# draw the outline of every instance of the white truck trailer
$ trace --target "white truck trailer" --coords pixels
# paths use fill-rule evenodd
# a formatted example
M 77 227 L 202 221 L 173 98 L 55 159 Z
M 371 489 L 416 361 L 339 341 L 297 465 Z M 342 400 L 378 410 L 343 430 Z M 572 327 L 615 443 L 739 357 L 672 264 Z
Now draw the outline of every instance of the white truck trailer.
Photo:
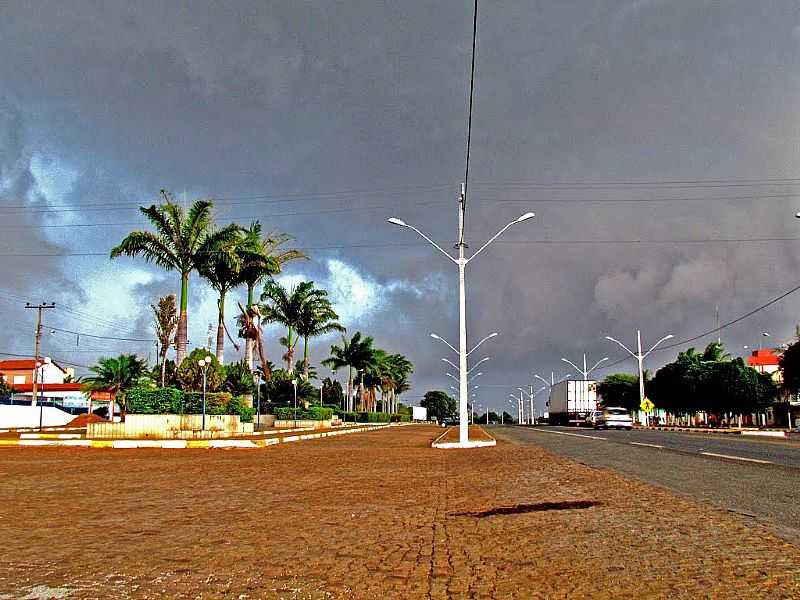
M 596 381 L 590 380 L 566 380 L 551 386 L 548 404 L 548 419 L 550 424 L 561 425 L 579 425 L 583 424 L 592 411 L 596 410 L 597 404 Z

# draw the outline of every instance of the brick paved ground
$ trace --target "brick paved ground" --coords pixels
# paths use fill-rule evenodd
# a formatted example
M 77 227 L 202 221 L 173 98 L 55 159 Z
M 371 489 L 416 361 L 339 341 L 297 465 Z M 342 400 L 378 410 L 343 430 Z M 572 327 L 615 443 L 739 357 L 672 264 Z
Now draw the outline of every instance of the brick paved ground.
M 22 597 L 32 591 L 40 597 L 155 598 L 538 598 L 800 598 L 800 549 L 737 516 L 675 497 L 668 492 L 550 455 L 539 449 L 505 444 L 478 450 L 432 450 L 427 443 L 442 431 L 432 427 L 416 426 L 256 450 L 102 450 L 43 448 L 0 448 L 0 596 Z

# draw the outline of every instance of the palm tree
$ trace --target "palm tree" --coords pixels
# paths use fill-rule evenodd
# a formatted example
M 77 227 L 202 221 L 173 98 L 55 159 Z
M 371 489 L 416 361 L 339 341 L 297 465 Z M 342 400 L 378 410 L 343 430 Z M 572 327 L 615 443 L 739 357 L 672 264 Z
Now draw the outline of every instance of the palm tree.
M 313 282 L 305 281 L 288 290 L 273 279 L 269 279 L 264 287 L 264 291 L 261 297 L 262 304 L 261 309 L 261 314 L 264 321 L 278 323 L 287 327 L 287 336 L 281 339 L 281 343 L 286 346 L 287 352 L 283 357 L 286 361 L 288 373 L 293 373 L 294 349 L 299 339 L 297 328 L 301 319 L 304 305 L 310 292 L 314 289 Z
M 208 239 L 201 248 L 201 253 L 205 258 L 199 263 L 197 268 L 200 275 L 208 281 L 218 294 L 218 320 L 215 355 L 218 362 L 222 364 L 224 360 L 224 352 L 225 336 L 227 332 L 224 322 L 225 299 L 228 292 L 232 289 L 243 283 L 242 274 L 242 268 L 247 260 L 257 261 L 260 257 L 252 255 L 243 247 L 245 239 L 242 232 L 238 231 L 235 236 L 216 245 L 212 245 L 215 240 Z M 237 352 L 239 346 L 231 339 Z
M 342 346 L 332 345 L 330 351 L 331 357 L 321 363 L 335 371 L 346 367 L 348 371 L 347 392 L 347 410 L 352 410 L 353 370 L 364 368 L 374 351 L 372 337 L 362 337 L 361 332 L 356 332 L 349 340 L 342 335 Z
M 310 338 L 317 337 L 336 331 L 344 333 L 347 329 L 337 322 L 338 316 L 334 310 L 325 290 L 315 288 L 308 291 L 304 300 L 300 316 L 296 327 L 298 335 L 303 337 L 304 342 L 302 368 L 305 380 L 309 379 L 309 368 L 308 351 Z
M 244 241 L 239 250 L 247 255 L 243 257 L 243 265 L 241 271 L 241 279 L 247 286 L 247 310 L 255 305 L 255 289 L 268 277 L 274 276 L 281 272 L 283 265 L 290 261 L 309 258 L 301 251 L 293 248 L 286 249 L 282 246 L 292 239 L 287 234 L 272 232 L 262 239 L 262 229 L 258 220 L 251 222 L 250 227 L 244 230 Z M 253 350 L 256 342 L 254 334 L 249 337 L 245 337 L 245 360 L 251 370 L 253 366 Z
M 231 225 L 216 231 L 212 231 L 212 200 L 196 200 L 187 212 L 179 205 L 173 202 L 165 190 L 161 190 L 165 203 L 159 206 L 140 207 L 140 212 L 145 215 L 155 228 L 157 232 L 135 231 L 130 233 L 109 253 L 112 259 L 121 256 L 143 256 L 147 262 L 155 263 L 168 271 L 177 270 L 181 275 L 180 311 L 177 332 L 177 351 L 176 361 L 179 366 L 186 355 L 188 323 L 187 307 L 188 303 L 188 283 L 190 273 L 195 270 L 204 257 L 201 253 L 204 247 L 217 247 L 237 235 L 240 229 L 238 225 Z
M 135 355 L 121 355 L 116 358 L 101 358 L 89 369 L 96 375 L 85 377 L 82 381 L 82 391 L 112 391 L 115 399 L 120 406 L 123 421 L 127 412 L 126 392 L 137 384 L 139 378 L 147 372 L 146 361 L 138 359 Z M 112 408 L 110 415 L 114 413 Z
M 154 315 L 154 322 L 157 339 L 159 343 L 160 373 L 160 378 L 161 386 L 164 387 L 166 374 L 166 357 L 169 349 L 173 342 L 178 322 L 176 302 L 176 297 L 173 293 L 172 294 L 159 298 L 157 305 L 151 305 Z
M 404 356 L 400 354 L 393 354 L 388 356 L 385 361 L 384 376 L 382 387 L 384 393 L 388 395 L 388 411 L 385 407 L 386 412 L 393 413 L 397 412 L 397 405 L 396 396 L 409 389 L 408 377 L 413 371 L 413 366 L 409 360 Z

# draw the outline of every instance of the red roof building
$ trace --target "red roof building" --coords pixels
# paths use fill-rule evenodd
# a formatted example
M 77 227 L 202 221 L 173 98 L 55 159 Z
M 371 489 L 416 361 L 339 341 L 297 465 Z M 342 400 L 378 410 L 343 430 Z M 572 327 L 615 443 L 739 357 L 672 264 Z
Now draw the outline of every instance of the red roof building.
M 747 360 L 747 364 L 761 373 L 771 374 L 774 380 L 780 381 L 779 362 L 779 356 L 775 354 L 774 350 L 770 349 L 753 350 Z

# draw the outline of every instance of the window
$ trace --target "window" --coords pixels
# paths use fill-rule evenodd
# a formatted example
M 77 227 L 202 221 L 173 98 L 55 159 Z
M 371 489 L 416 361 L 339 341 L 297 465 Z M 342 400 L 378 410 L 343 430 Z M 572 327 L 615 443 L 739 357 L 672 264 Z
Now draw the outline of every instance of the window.
M 26 379 L 24 375 L 15 375 L 13 378 L 13 384 L 24 384 L 26 383 L 25 379 Z

